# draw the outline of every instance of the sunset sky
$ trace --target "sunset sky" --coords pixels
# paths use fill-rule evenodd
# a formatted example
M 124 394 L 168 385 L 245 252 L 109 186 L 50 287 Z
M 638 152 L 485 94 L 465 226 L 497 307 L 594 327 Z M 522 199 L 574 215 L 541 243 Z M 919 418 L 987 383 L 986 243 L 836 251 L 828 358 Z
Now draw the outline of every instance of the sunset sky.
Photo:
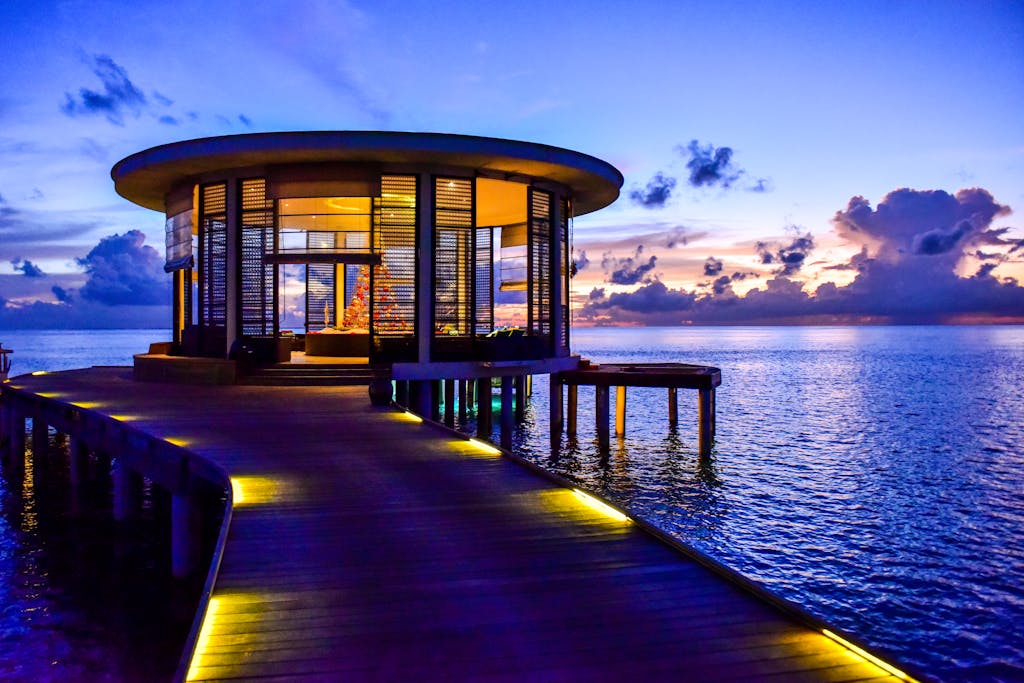
M 576 323 L 901 322 L 1024 320 L 1024 4 L 1017 2 L 538 2 L 356 1 L 158 2 L 9 0 L 0 7 L 0 326 L 169 325 L 169 276 L 163 275 L 163 217 L 117 197 L 108 173 L 117 160 L 150 146 L 204 136 L 283 130 L 393 130 L 462 133 L 540 142 L 585 152 L 613 163 L 626 176 L 621 198 L 611 207 L 573 222 L 578 274 L 573 283 Z

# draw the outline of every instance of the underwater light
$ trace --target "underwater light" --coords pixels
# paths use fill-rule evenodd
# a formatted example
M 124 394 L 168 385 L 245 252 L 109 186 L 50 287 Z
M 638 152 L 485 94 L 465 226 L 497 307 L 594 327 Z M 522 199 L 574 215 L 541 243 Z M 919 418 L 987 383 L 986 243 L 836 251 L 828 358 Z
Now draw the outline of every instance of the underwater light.
M 629 522 L 630 518 L 623 513 L 582 491 L 578 489 L 573 489 L 573 494 L 585 505 L 617 521 Z
M 865 660 L 877 666 L 892 675 L 902 680 L 906 680 L 910 681 L 914 680 L 905 673 L 866 651 L 827 629 L 823 629 L 822 632 L 825 636 L 831 639 Z

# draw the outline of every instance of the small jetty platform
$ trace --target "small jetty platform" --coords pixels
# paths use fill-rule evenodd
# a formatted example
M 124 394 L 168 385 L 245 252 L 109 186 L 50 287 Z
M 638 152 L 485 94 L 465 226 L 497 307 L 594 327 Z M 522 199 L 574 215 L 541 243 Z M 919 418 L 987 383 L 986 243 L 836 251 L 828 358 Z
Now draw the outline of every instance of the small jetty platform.
M 894 679 L 891 673 L 822 633 L 828 628 L 642 523 L 605 508 L 517 458 L 396 409 L 371 407 L 364 387 L 153 384 L 133 381 L 129 368 L 95 368 L 17 378 L 2 387 L 3 433 L 8 467 L 23 459 L 26 419 L 33 420 L 32 439 L 44 447 L 47 425 L 70 436 L 72 456 L 85 449 L 106 449 L 114 462 L 114 513 L 131 514 L 131 472 L 173 489 L 176 549 L 183 569 L 188 565 L 189 529 L 196 522 L 188 491 L 201 483 L 223 487 L 229 502 L 212 566 L 197 568 L 208 575 L 204 598 L 179 669 L 180 680 L 333 681 L 337 680 L 562 681 L 661 680 L 714 681 L 858 681 Z M 602 377 L 589 371 L 561 378 L 579 384 Z
M 720 368 L 680 363 L 663 363 L 593 364 L 584 360 L 578 369 L 559 372 L 552 375 L 553 409 L 552 416 L 552 437 L 561 432 L 563 417 L 560 413 L 561 405 L 561 387 L 566 386 L 568 395 L 564 419 L 566 431 L 570 437 L 576 435 L 578 385 L 595 386 L 595 416 L 599 447 L 605 454 L 609 447 L 610 387 L 616 387 L 616 411 L 615 434 L 624 437 L 626 429 L 627 387 L 662 387 L 667 389 L 667 415 L 670 428 L 675 428 L 678 421 L 678 388 L 695 389 L 698 393 L 698 429 L 699 453 L 703 458 L 710 454 L 715 434 L 715 391 L 722 381 Z

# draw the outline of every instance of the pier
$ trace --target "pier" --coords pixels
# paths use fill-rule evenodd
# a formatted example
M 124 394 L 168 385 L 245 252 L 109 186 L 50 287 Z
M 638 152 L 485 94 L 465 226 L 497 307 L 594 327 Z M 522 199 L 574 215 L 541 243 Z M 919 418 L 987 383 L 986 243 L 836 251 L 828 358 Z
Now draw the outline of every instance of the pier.
M 753 679 L 854 681 L 892 678 L 892 670 L 825 634 L 829 627 L 638 520 L 633 520 L 515 457 L 398 409 L 371 407 L 364 387 L 204 386 L 134 382 L 128 368 L 93 369 L 19 377 L 2 387 L 3 441 L 7 468 L 24 456 L 27 418 L 40 445 L 49 426 L 71 437 L 71 454 L 103 448 L 113 461 L 115 509 L 120 517 L 132 515 L 136 476 L 172 490 L 176 573 L 199 570 L 207 574 L 205 594 L 177 676 L 184 680 L 478 680 L 749 680 Z M 196 490 L 219 486 L 228 502 L 212 567 L 195 567 Z

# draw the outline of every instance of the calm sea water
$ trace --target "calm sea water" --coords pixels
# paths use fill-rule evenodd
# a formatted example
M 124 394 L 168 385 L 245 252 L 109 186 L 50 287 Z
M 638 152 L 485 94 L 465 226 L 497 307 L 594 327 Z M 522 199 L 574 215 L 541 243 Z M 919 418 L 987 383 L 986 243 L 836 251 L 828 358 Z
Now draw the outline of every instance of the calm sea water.
M 697 459 L 695 394 L 681 391 L 679 429 L 667 429 L 665 390 L 630 389 L 626 438 L 613 440 L 609 459 L 597 455 L 592 391 L 581 387 L 579 434 L 552 457 L 547 439 L 547 382 L 539 380 L 516 446 L 532 459 L 601 493 L 811 612 L 942 681 L 1024 680 L 1024 439 L 1024 327 L 992 327 L 683 328 L 574 330 L 573 349 L 596 362 L 682 361 L 715 365 L 723 369 L 723 385 L 718 392 L 718 438 L 709 463 Z M 25 521 L 27 512 L 12 512 L 9 481 L 0 524 L 0 677 L 23 671 L 29 658 L 48 663 L 40 671 L 89 671 L 93 678 L 115 680 L 129 669 L 115 663 L 126 646 L 117 640 L 105 654 L 102 643 L 132 623 L 130 615 L 93 630 L 89 601 L 52 565 L 63 566 L 66 537 Z M 168 336 L 164 331 L 90 332 L 4 332 L 0 341 L 14 349 L 15 373 L 130 362 L 131 355 Z

